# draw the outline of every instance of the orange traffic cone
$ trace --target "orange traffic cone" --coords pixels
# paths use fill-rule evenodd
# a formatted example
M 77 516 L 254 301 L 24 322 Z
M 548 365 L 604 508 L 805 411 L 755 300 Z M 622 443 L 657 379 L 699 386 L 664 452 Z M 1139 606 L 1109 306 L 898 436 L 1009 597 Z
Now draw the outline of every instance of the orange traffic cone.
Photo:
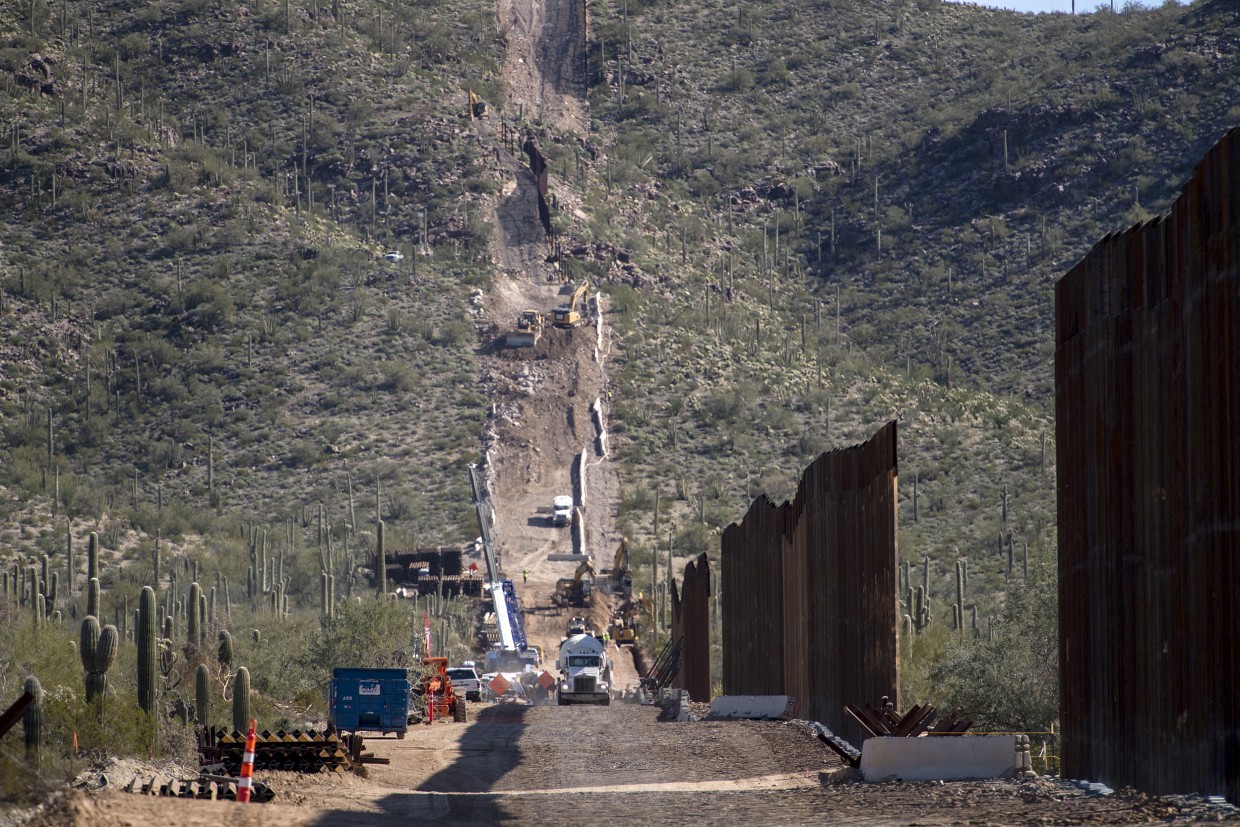
M 256 719 L 251 719 L 241 768 L 236 800 L 241 803 L 248 803 L 251 799 L 252 779 L 256 748 Z

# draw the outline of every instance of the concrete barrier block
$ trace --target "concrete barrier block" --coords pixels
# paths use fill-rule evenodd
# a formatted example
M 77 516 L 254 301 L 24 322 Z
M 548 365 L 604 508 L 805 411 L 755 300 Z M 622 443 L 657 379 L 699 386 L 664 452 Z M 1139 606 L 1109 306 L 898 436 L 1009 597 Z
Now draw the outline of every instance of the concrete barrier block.
M 767 696 L 721 696 L 711 700 L 711 718 L 757 719 L 791 720 L 795 715 L 795 698 L 787 695 L 771 695 Z
M 1002 777 L 1014 774 L 1016 762 L 1016 735 L 984 736 L 961 735 L 908 738 L 892 737 L 876 737 L 867 739 L 862 746 L 861 769 L 865 781 L 907 780 L 964 780 Z

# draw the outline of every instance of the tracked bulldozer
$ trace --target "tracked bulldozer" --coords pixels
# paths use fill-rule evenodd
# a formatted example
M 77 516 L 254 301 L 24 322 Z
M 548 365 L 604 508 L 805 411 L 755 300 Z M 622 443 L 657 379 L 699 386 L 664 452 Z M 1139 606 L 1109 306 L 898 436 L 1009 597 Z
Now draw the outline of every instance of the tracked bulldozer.
M 532 347 L 537 343 L 543 333 L 544 323 L 544 317 L 540 311 L 532 309 L 528 309 L 523 311 L 517 320 L 515 329 L 507 334 L 505 340 L 506 346 L 511 348 Z

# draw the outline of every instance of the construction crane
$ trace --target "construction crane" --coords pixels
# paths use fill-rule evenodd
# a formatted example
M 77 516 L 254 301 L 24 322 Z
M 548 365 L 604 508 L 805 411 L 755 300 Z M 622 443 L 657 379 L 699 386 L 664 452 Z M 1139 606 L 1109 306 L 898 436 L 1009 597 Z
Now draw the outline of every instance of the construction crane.
M 588 294 L 588 281 L 583 279 L 579 286 L 575 289 L 568 303 L 556 307 L 553 312 L 554 325 L 561 328 L 570 328 L 578 326 L 585 320 L 589 313 L 588 306 L 589 299 Z
M 486 671 L 521 671 L 526 664 L 537 665 L 538 655 L 528 644 L 524 628 L 522 612 L 513 587 L 512 580 L 501 578 L 490 531 L 492 519 L 490 507 L 478 476 L 476 466 L 470 463 L 469 470 L 471 491 L 480 530 L 488 578 L 487 589 L 491 594 L 499 639 L 498 648 L 486 652 Z

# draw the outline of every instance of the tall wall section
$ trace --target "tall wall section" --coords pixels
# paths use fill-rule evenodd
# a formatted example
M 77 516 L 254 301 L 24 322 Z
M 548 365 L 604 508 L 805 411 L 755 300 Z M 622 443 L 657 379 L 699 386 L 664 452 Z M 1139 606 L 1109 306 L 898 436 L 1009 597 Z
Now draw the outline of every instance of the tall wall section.
M 1240 400 L 1240 257 L 1240 131 L 1233 131 L 1209 151 L 1166 216 L 1103 239 L 1056 285 L 1056 388 L 1061 687 L 1064 774 L 1161 793 L 1226 793 L 1233 802 L 1240 793 Z
M 679 590 L 672 582 L 672 603 L 673 609 L 672 640 L 682 640 L 681 665 L 672 687 L 687 689 L 693 701 L 709 702 L 711 697 L 710 636 L 710 609 L 711 579 L 708 556 L 704 553 L 686 565 Z
M 877 702 L 884 694 L 898 701 L 896 493 L 897 475 L 897 426 L 893 420 L 863 444 L 822 454 L 804 472 L 794 499 L 777 506 L 763 495 L 755 501 L 742 521 L 726 528 L 722 540 L 720 603 L 723 643 L 723 690 L 725 694 L 791 694 L 798 699 L 800 716 L 816 720 L 858 745 L 863 731 L 842 712 L 846 702 Z

